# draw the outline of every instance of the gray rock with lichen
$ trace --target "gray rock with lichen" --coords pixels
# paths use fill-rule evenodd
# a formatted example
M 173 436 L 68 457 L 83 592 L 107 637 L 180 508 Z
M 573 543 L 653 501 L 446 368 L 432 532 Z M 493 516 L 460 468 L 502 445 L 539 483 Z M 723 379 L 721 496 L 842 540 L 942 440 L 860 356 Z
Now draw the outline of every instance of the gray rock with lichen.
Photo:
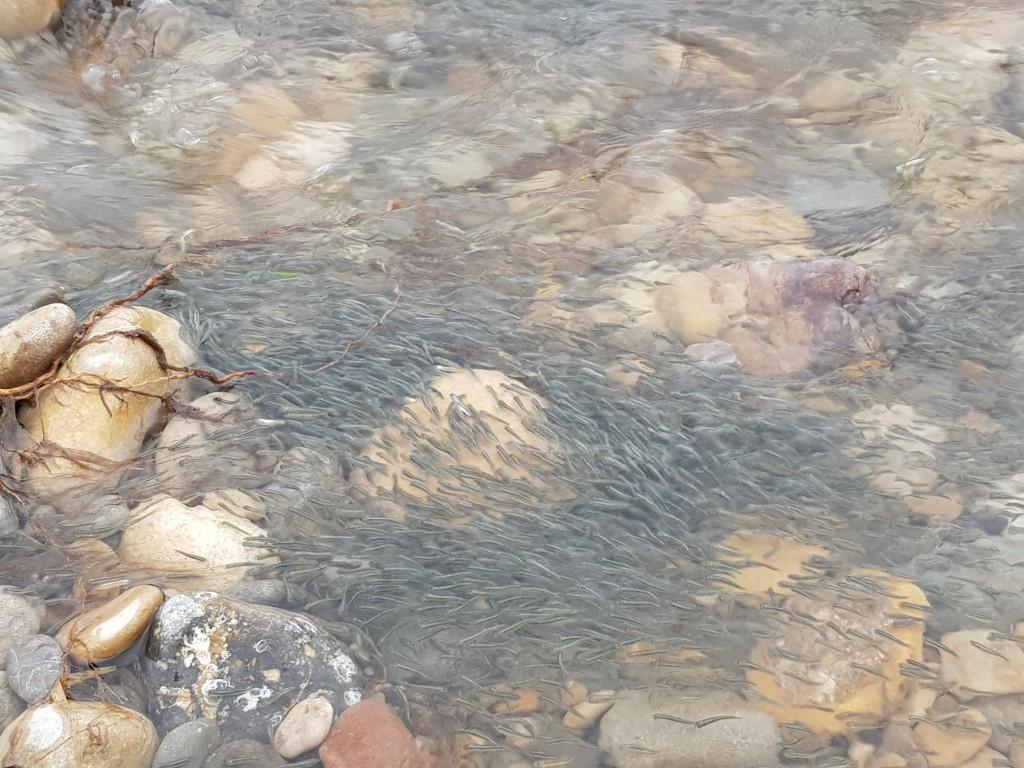
M 153 624 L 143 661 L 143 678 L 151 698 L 150 716 L 161 734 L 189 721 L 201 719 L 216 720 L 226 738 L 246 737 L 264 741 L 277 728 L 288 708 L 315 691 L 321 690 L 339 712 L 360 699 L 361 675 L 346 646 L 308 617 L 290 611 L 248 603 L 209 591 L 177 594 L 163 604 Z

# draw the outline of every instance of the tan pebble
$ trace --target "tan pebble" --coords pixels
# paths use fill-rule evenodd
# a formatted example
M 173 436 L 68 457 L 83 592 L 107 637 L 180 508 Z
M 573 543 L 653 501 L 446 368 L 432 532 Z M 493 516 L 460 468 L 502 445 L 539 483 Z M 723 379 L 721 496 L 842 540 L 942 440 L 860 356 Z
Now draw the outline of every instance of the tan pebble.
M 139 507 L 133 520 L 125 530 L 118 553 L 125 566 L 167 581 L 181 588 L 227 591 L 241 584 L 252 568 L 277 562 L 277 558 L 256 559 L 262 554 L 256 544 L 267 537 L 265 532 L 253 523 L 222 511 L 211 510 L 203 506 L 188 507 L 175 499 L 164 496 L 155 498 Z
M 586 700 L 588 689 L 586 685 L 574 680 L 569 680 L 562 688 L 560 692 L 560 700 L 563 706 L 570 708 Z
M 325 740 L 331 729 L 334 719 L 334 708 L 330 701 L 321 695 L 313 695 L 301 701 L 289 710 L 275 732 L 272 744 L 279 755 L 289 760 L 297 757 L 317 747 Z
M 61 2 L 57 0 L 4 0 L 0 5 L 0 39 L 12 40 L 44 30 L 56 21 L 61 11 Z
M 593 694 L 586 700 L 572 707 L 563 718 L 562 722 L 565 727 L 580 730 L 588 728 L 595 724 L 615 703 L 616 692 L 611 690 L 604 690 Z
M 957 425 L 961 428 L 965 430 L 978 432 L 982 434 L 991 434 L 999 431 L 1003 428 L 988 415 L 975 410 L 971 410 L 957 421 Z
M 142 635 L 164 600 L 164 593 L 156 586 L 142 585 L 130 589 L 106 603 L 75 618 L 59 632 L 56 639 L 74 662 L 84 665 L 109 660 L 126 650 Z
M 942 644 L 951 649 L 952 653 L 940 649 L 942 679 L 952 693 L 962 701 L 970 701 L 984 694 L 994 695 L 1014 693 L 1024 693 L 1024 648 L 1018 642 L 990 639 L 990 629 L 968 629 L 948 633 L 941 638 Z M 1018 628 L 1014 634 L 1024 636 Z
M 541 710 L 541 699 L 538 691 L 531 689 L 518 689 L 513 691 L 514 697 L 503 698 L 490 706 L 490 710 L 496 714 L 529 714 Z
M 154 727 L 146 717 L 130 709 L 102 702 L 69 701 L 38 705 L 29 709 L 7 727 L 0 736 L 0 759 L 5 766 L 20 766 L 24 768 L 149 768 L 157 747 L 158 739 Z
M 733 197 L 725 202 L 710 204 L 705 207 L 704 225 L 714 234 L 724 240 L 751 245 L 777 243 L 789 243 L 809 240 L 812 234 L 811 228 L 801 216 L 780 203 L 766 197 Z
M 757 597 L 766 597 L 770 591 L 782 596 L 793 592 L 783 584 L 798 578 L 812 577 L 818 572 L 807 564 L 814 558 L 829 556 L 828 550 L 792 539 L 773 535 L 746 531 L 738 531 L 725 538 L 719 546 L 719 561 L 739 567 L 724 574 L 721 584 L 724 591 L 732 593 L 743 593 Z
M 983 380 L 987 378 L 989 374 L 989 370 L 984 365 L 968 360 L 962 360 L 959 365 L 960 373 L 968 378 L 975 380 Z
M 725 310 L 712 296 L 713 282 L 704 274 L 693 272 L 684 272 L 657 293 L 656 304 L 657 311 L 663 316 L 666 326 L 686 344 L 693 344 L 715 338 L 725 321 Z
M 234 116 L 242 122 L 252 131 L 263 137 L 273 139 L 282 136 L 304 117 L 302 111 L 286 93 L 270 84 L 259 84 L 249 88 L 233 111 Z
M 990 739 L 992 731 L 983 713 L 976 709 L 968 709 L 963 711 L 919 721 L 914 727 L 913 734 L 914 742 L 925 756 L 930 766 L 957 766 L 967 761 L 980 751 Z
M 0 328 L 0 388 L 12 388 L 31 382 L 51 367 L 54 361 L 69 348 L 76 331 L 77 323 L 74 311 L 64 304 L 51 304 L 32 311 Z M 4 12 L 0 9 L 0 25 Z
M 922 496 L 907 496 L 904 500 L 908 507 L 915 513 L 939 520 L 952 520 L 960 516 L 963 510 L 963 504 L 959 499 L 938 495 L 926 495 Z

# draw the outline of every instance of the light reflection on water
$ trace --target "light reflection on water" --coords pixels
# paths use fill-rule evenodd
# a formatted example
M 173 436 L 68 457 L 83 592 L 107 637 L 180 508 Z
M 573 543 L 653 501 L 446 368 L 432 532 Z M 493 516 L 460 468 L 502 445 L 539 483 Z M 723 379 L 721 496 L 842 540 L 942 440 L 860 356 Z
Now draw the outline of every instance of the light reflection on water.
M 23 43 L 0 66 L 0 261 L 7 304 L 55 284 L 80 313 L 129 289 L 184 248 L 197 259 L 174 287 L 146 300 L 181 319 L 210 367 L 258 371 L 244 386 L 256 419 L 218 433 L 224 466 L 195 481 L 196 493 L 232 483 L 263 491 L 292 606 L 359 626 L 381 652 L 391 682 L 406 684 L 459 725 L 493 722 L 467 703 L 481 685 L 541 686 L 571 676 L 598 690 L 660 680 L 735 682 L 755 640 L 773 627 L 760 609 L 733 594 L 718 543 L 740 529 L 824 548 L 825 573 L 873 566 L 917 582 L 929 599 L 928 637 L 970 625 L 1006 631 L 1024 612 L 1012 536 L 1001 532 L 1020 498 L 1019 293 L 1020 57 L 1024 23 L 1008 8 L 824 3 L 720 3 L 694 10 L 682 3 L 304 3 L 245 1 L 230 6 L 181 2 L 106 13 L 73 7 L 62 35 Z M 387 429 L 407 399 L 419 399 L 441 370 L 499 369 L 546 402 L 536 448 L 551 455 L 520 484 L 470 476 L 397 495 L 365 480 L 373 453 L 414 438 Z M 754 348 L 748 324 L 716 309 L 734 300 L 752 316 L 772 285 L 735 277 L 750 266 L 830 257 L 871 271 L 883 301 L 877 345 L 857 345 L 804 306 L 756 328 L 769 346 Z M 53 531 L 20 541 L 4 554 L 3 577 L 63 600 L 75 573 L 64 562 Z M 635 641 L 706 654 L 706 664 L 636 671 L 620 650 Z M 144 466 L 124 479 L 122 495 L 140 501 L 161 489 Z M 430 476 L 451 459 L 426 449 L 417 472 Z

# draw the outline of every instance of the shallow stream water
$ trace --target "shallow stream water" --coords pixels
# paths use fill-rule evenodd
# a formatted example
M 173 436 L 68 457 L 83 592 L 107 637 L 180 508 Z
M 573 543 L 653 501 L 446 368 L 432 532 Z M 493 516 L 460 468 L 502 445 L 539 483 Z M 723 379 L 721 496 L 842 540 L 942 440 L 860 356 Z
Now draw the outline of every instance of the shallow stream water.
M 550 691 L 571 677 L 596 690 L 679 681 L 741 689 L 751 646 L 774 631 L 771 594 L 748 599 L 731 579 L 751 553 L 725 557 L 720 542 L 742 530 L 823 549 L 817 572 L 838 576 L 866 566 L 916 582 L 930 601 L 926 637 L 974 626 L 1006 632 L 1024 616 L 1024 580 L 1010 530 L 1024 495 L 1021 390 L 1024 318 L 1021 236 L 1024 19 L 1015 3 L 729 2 L 396 0 L 325 2 L 167 0 L 134 6 L 69 5 L 61 30 L 9 46 L 0 65 L 0 303 L 11 318 L 40 291 L 55 290 L 82 315 L 184 255 L 175 283 L 142 301 L 179 319 L 209 369 L 256 372 L 232 388 L 252 405 L 242 423 L 216 430 L 216 449 L 190 472 L 191 492 L 243 486 L 265 499 L 276 564 L 265 575 L 286 581 L 289 606 L 359 628 L 378 678 L 402 689 L 420 733 L 443 740 L 465 728 L 506 744 L 481 692 L 500 686 Z M 521 482 L 444 468 L 444 452 L 421 451 L 415 473 L 448 477 L 426 489 L 365 480 L 399 436 L 403 405 L 419 402 L 437 377 L 462 369 L 499 370 L 544 401 L 537 462 Z M 870 272 L 881 331 L 849 348 L 809 311 L 810 342 L 790 323 L 758 327 L 768 341 L 743 352 L 743 336 L 691 328 L 689 275 L 816 259 L 836 259 Z M 48 601 L 56 622 L 80 573 L 65 552 L 74 527 L 60 515 L 0 543 L 0 575 Z M 164 489 L 144 459 L 126 475 L 117 492 L 134 504 Z M 543 764 L 543 754 L 506 745 L 474 756 L 479 765 Z M 702 653 L 638 670 L 623 648 Z M 851 758 L 835 741 L 801 761 L 837 765 Z M 89 578 L 124 583 L 146 580 L 135 574 Z M 444 408 L 474 410 L 444 391 Z M 18 511 L 30 522 L 36 505 L 29 495 Z M 761 298 L 748 283 L 747 307 Z M 842 290 L 825 303 L 846 306 Z

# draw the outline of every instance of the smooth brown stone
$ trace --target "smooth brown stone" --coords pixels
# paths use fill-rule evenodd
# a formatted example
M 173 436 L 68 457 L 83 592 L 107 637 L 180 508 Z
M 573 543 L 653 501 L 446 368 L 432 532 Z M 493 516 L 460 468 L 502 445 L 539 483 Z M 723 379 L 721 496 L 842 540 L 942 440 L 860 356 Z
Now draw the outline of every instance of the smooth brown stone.
M 0 329 L 0 388 L 13 388 L 29 383 L 48 370 L 57 358 L 69 348 L 77 328 L 76 316 L 71 308 L 63 304 L 50 304 L 25 314 Z
M 109 601 L 75 618 L 64 627 L 57 636 L 57 640 L 73 661 L 81 665 L 109 660 L 128 649 L 143 634 L 164 601 L 164 593 L 156 586 L 142 585 L 130 589 Z

